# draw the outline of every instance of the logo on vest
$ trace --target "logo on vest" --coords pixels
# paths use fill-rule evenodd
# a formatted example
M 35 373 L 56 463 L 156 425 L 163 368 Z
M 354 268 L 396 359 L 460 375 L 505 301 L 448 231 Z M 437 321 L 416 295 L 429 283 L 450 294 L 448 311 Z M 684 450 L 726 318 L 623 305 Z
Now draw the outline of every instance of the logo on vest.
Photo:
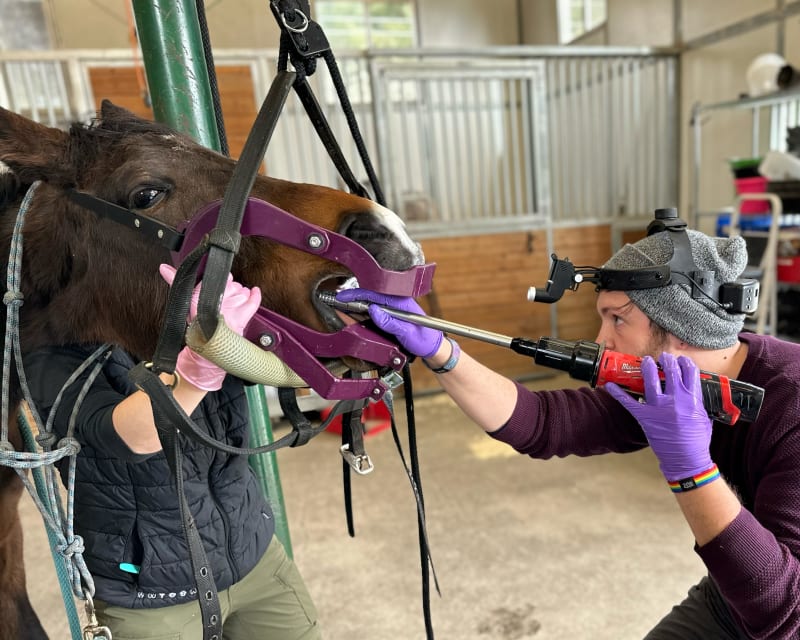
M 197 595 L 197 588 L 193 588 L 189 590 L 182 590 L 178 592 L 145 592 L 141 591 L 137 592 L 137 598 L 140 599 L 156 600 L 169 598 L 169 599 L 193 597 Z

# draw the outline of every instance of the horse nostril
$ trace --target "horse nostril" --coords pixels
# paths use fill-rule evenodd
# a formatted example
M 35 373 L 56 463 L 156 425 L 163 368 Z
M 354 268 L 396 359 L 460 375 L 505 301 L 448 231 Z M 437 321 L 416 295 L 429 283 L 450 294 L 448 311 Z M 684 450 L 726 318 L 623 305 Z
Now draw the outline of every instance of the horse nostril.
M 377 210 L 366 214 L 350 216 L 341 227 L 340 233 L 353 240 L 366 249 L 382 267 L 392 270 L 403 271 L 422 263 L 422 253 L 418 245 L 408 235 L 400 218 L 389 210 L 381 207 Z

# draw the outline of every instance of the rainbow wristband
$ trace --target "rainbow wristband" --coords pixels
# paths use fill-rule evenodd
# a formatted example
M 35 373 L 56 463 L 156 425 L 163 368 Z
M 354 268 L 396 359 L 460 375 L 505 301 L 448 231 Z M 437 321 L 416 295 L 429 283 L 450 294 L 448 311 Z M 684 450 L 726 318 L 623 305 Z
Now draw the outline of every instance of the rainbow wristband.
M 701 473 L 688 478 L 675 481 L 668 481 L 668 485 L 673 493 L 679 493 L 689 491 L 703 486 L 712 482 L 720 477 L 720 474 L 716 463 L 711 468 Z

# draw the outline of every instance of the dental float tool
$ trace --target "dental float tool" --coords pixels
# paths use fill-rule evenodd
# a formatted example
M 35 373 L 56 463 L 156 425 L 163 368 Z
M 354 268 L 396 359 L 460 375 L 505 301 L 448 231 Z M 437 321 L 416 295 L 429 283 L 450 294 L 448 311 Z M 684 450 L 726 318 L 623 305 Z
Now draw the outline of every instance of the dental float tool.
M 512 345 L 515 339 L 504 335 L 433 317 L 405 311 L 379 304 L 378 306 L 392 316 L 422 326 L 485 342 L 512 349 L 516 351 Z M 317 294 L 320 301 L 329 306 L 348 313 L 367 314 L 370 305 L 375 303 L 362 301 L 344 302 L 337 300 L 334 293 L 325 291 Z M 533 355 L 523 351 L 517 351 L 529 355 Z

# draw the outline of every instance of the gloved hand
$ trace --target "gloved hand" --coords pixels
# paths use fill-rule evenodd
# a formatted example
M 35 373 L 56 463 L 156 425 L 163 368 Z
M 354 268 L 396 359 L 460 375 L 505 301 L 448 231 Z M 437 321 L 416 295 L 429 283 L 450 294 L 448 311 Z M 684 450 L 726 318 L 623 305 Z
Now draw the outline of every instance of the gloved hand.
M 248 288 L 233 280 L 229 273 L 220 308 L 220 312 L 230 329 L 241 336 L 247 324 L 259 308 L 261 301 L 261 292 L 259 287 Z M 206 391 L 214 391 L 220 389 L 226 374 L 226 371 L 197 354 L 186 346 L 179 353 L 176 364 L 176 370 L 187 381 L 197 387 Z M 187 322 L 191 323 L 196 316 L 201 284 L 199 282 L 193 290 Z M 175 277 L 176 269 L 166 264 L 161 264 L 158 270 L 166 282 L 171 285 Z
M 693 477 L 710 469 L 713 465 L 709 451 L 712 429 L 712 423 L 703 405 L 699 369 L 688 357 L 662 353 L 660 360 L 665 377 L 665 387 L 662 391 L 655 360 L 648 356 L 642 358 L 641 369 L 643 378 L 645 403 L 641 403 L 614 383 L 607 383 L 605 387 L 640 423 L 651 447 L 659 460 L 661 470 L 666 479 L 670 482 Z
M 425 358 L 433 356 L 439 348 L 443 339 L 443 333 L 438 330 L 421 326 L 393 317 L 375 304 L 370 304 L 369 309 L 369 315 L 377 327 L 386 332 L 394 335 L 400 344 L 410 353 Z M 363 289 L 345 289 L 336 294 L 337 299 L 343 302 L 364 301 L 381 304 L 404 311 L 425 315 L 423 311 L 413 298 L 389 295 Z

